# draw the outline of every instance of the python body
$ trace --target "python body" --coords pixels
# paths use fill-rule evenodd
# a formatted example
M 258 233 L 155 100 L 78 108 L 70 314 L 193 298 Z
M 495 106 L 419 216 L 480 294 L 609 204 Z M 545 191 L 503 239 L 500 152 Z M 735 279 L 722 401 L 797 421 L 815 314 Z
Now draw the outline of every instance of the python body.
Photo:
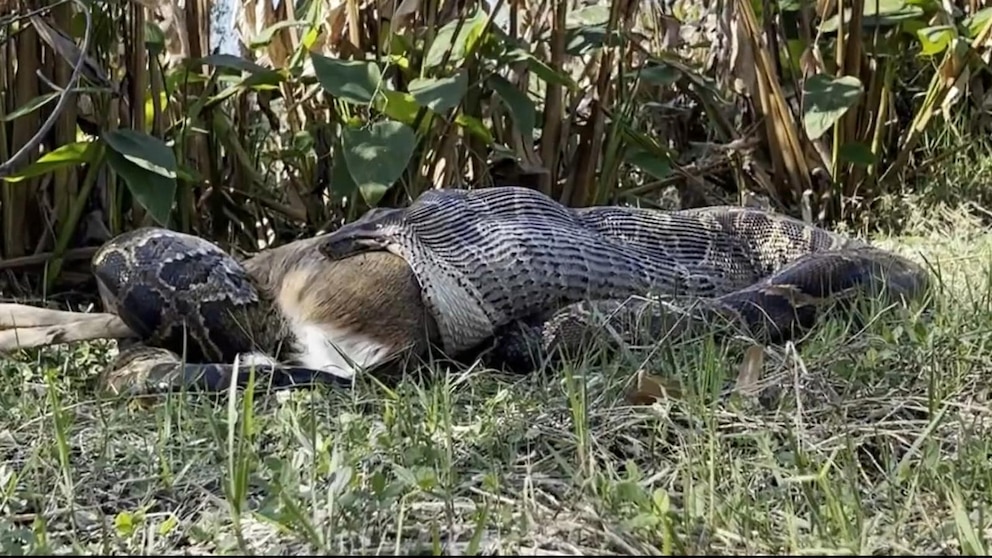
M 609 329 L 628 341 L 660 337 L 675 317 L 685 317 L 685 301 L 702 301 L 700 317 L 726 317 L 743 325 L 753 334 L 771 341 L 786 339 L 813 325 L 823 305 L 861 295 L 906 301 L 919 295 L 927 285 L 927 273 L 913 262 L 877 248 L 786 217 L 746 208 L 716 207 L 671 212 L 619 207 L 568 208 L 533 190 L 513 186 L 475 190 L 433 190 L 422 195 L 408 208 L 376 210 L 330 234 L 305 241 L 295 251 L 324 269 L 353 265 L 355 257 L 390 257 L 406 266 L 417 292 L 404 294 L 422 301 L 421 338 L 406 345 L 422 350 L 431 341 L 450 355 L 467 354 L 496 339 L 492 360 L 532 367 L 555 348 L 579 348 L 588 337 Z M 298 265 L 260 254 L 242 266 L 205 241 L 167 231 L 153 230 L 115 238 L 94 257 L 94 268 L 106 301 L 151 345 L 174 351 L 181 340 L 204 350 L 193 358 L 206 362 L 229 362 L 235 355 L 260 351 L 271 356 L 278 340 L 300 338 L 301 329 L 289 327 L 295 312 L 279 302 L 286 270 Z M 296 357 L 296 363 L 272 372 L 285 378 L 321 381 L 329 376 Z M 225 317 L 231 310 L 263 328 L 254 343 Z M 358 276 L 371 289 L 395 288 L 390 281 Z M 345 286 L 320 277 L 325 296 Z M 329 310 L 314 323 L 332 326 L 338 318 Z M 185 323 L 188 333 L 177 335 L 178 323 Z M 379 322 L 372 307 L 367 322 Z

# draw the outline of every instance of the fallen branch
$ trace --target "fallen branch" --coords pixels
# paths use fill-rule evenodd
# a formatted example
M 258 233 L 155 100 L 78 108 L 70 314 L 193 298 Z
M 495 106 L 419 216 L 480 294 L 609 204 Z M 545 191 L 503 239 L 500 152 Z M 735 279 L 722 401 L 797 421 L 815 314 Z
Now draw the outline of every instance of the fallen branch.
M 53 310 L 18 304 L 0 304 L 0 351 L 10 351 L 58 344 L 101 339 L 117 339 L 135 337 L 134 333 L 117 315 L 106 313 L 88 313 Z

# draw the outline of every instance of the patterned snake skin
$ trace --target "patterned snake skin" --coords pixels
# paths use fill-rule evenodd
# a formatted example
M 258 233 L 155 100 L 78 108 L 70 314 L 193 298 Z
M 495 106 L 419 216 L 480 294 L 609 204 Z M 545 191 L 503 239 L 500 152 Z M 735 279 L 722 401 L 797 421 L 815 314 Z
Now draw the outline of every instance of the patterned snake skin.
M 209 241 L 176 231 L 150 227 L 128 232 L 111 239 L 93 257 L 93 268 L 100 294 L 107 311 L 115 313 L 140 337 L 142 343 L 125 347 L 105 371 L 99 383 L 112 391 L 137 394 L 185 389 L 221 391 L 233 382 L 243 387 L 249 378 L 245 368 L 238 369 L 234 364 L 254 351 L 276 356 L 287 335 L 283 320 L 279 319 L 270 290 L 260 284 L 267 272 L 254 262 L 266 262 L 262 257 L 239 262 Z M 269 378 L 267 385 L 280 389 L 319 383 L 351 385 L 340 377 L 304 367 L 254 364 L 255 375 Z
M 359 220 L 315 240 L 322 255 L 336 260 L 369 250 L 387 250 L 406 259 L 420 283 L 427 308 L 439 325 L 441 348 L 450 355 L 465 354 L 495 340 L 492 361 L 525 368 L 536 366 L 556 349 L 579 350 L 588 339 L 608 332 L 626 343 L 657 339 L 676 322 L 684 328 L 720 317 L 745 326 L 752 335 L 772 342 L 788 338 L 813 325 L 823 303 L 841 302 L 856 294 L 908 300 L 918 296 L 929 283 L 925 270 L 905 258 L 783 216 L 739 207 L 715 207 L 671 212 L 619 207 L 567 208 L 536 191 L 511 186 L 473 190 L 432 190 L 406 208 L 372 210 Z M 142 337 L 142 344 L 125 350 L 109 370 L 107 383 L 117 386 L 201 387 L 221 390 L 232 380 L 234 358 L 253 351 L 272 351 L 287 335 L 271 301 L 258 286 L 256 276 L 264 272 L 237 261 L 206 240 L 163 229 L 143 229 L 111 239 L 94 258 L 94 268 L 105 304 Z M 301 367 L 272 365 L 262 369 L 279 385 L 341 381 L 337 377 Z M 175 354 L 185 350 L 186 365 Z
M 570 209 L 533 190 L 512 186 L 477 190 L 433 190 L 422 195 L 408 208 L 376 211 L 328 236 L 319 249 L 332 260 L 368 250 L 387 250 L 407 259 L 423 288 L 425 301 L 437 320 L 445 350 L 458 354 L 520 323 L 537 324 L 543 335 L 537 346 L 507 337 L 506 353 L 524 348 L 546 354 L 554 348 L 580 350 L 583 341 L 608 327 L 626 341 L 657 339 L 677 321 L 684 330 L 719 317 L 746 326 L 752 336 L 773 342 L 788 338 L 813 325 L 821 305 L 859 294 L 907 301 L 919 295 L 927 286 L 927 273 L 915 263 L 864 243 L 779 215 L 742 207 L 711 207 L 673 212 L 610 206 Z

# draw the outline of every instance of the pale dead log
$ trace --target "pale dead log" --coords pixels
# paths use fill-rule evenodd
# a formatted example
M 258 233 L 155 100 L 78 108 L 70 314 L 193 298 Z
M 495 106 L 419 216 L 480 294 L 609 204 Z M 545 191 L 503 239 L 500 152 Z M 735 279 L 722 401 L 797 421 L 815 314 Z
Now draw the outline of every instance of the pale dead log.
M 0 330 L 12 328 L 22 328 L 55 325 L 95 317 L 101 314 L 66 311 L 44 308 L 22 304 L 10 303 L 1 303 L 0 308 Z
M 9 351 L 46 346 L 56 344 L 105 339 L 118 339 L 136 337 L 134 333 L 118 316 L 107 313 L 88 313 L 53 310 L 18 304 L 0 304 L 0 351 Z

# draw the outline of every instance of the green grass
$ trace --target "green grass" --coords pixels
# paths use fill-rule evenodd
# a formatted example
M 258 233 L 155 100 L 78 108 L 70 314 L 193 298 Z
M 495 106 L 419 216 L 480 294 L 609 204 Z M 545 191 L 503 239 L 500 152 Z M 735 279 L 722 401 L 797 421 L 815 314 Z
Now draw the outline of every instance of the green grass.
M 534 377 L 501 376 L 485 370 L 438 370 L 438 379 L 403 383 L 395 393 L 366 381 L 353 394 L 320 390 L 251 398 L 174 395 L 145 407 L 96 396 L 89 382 L 110 354 L 101 346 L 54 347 L 5 363 L 0 402 L 0 553 L 350 553 L 653 554 L 657 553 L 778 554 L 986 554 L 990 550 L 992 486 L 989 385 L 992 374 L 992 236 L 956 212 L 914 226 L 915 234 L 880 242 L 935 266 L 942 283 L 931 314 L 897 313 L 858 329 L 841 321 L 828 322 L 799 347 L 767 347 L 760 393 L 751 397 L 731 391 L 740 366 L 739 347 L 700 342 L 658 351 L 646 363 L 641 353 Z M 623 397 L 637 367 L 668 377 L 679 387 L 679 395 L 650 406 L 631 407 Z

